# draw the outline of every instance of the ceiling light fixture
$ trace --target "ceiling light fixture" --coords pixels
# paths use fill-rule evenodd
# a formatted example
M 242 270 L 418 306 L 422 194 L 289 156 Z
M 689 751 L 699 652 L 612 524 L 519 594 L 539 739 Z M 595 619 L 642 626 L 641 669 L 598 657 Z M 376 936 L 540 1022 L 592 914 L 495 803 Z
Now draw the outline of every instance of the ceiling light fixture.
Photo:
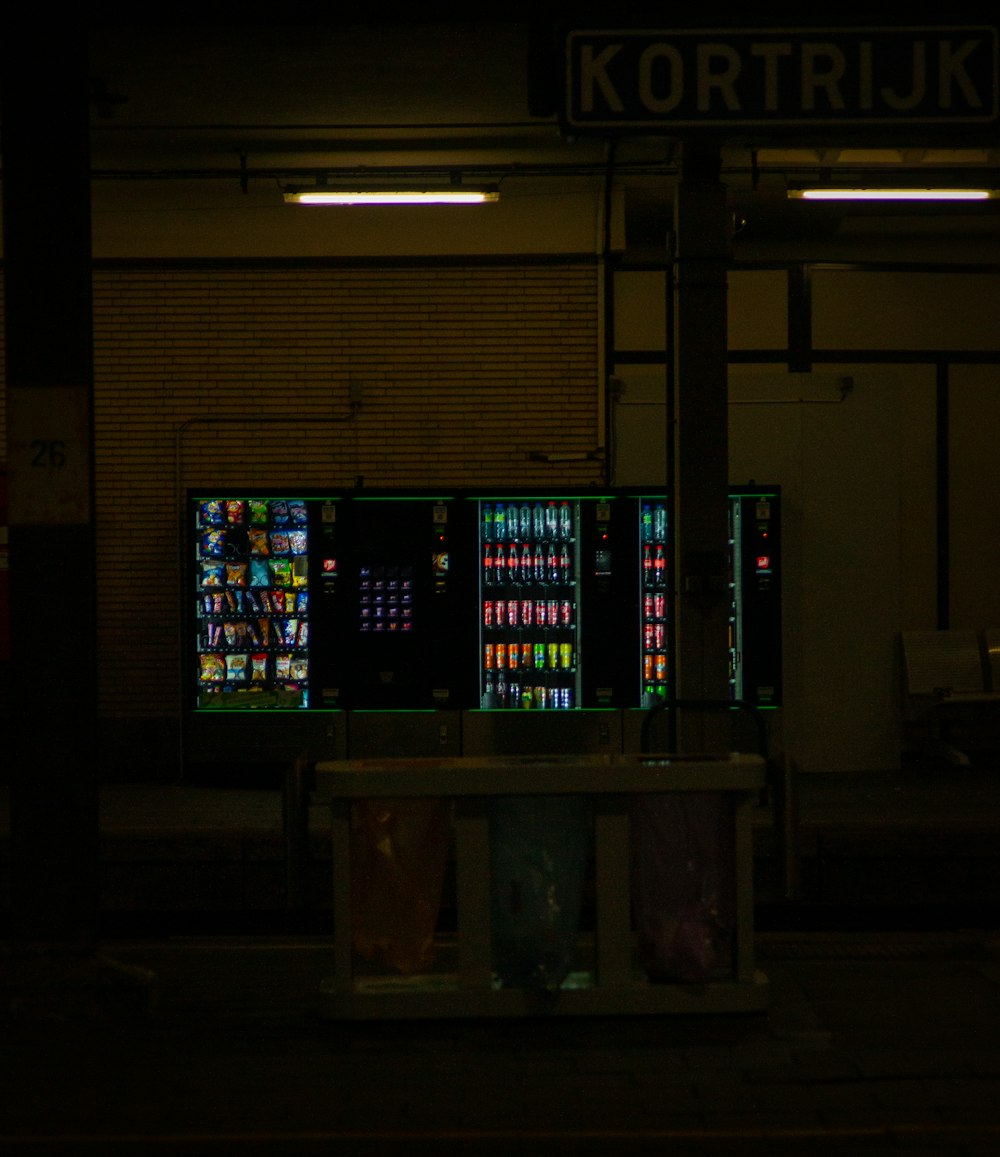
M 288 189 L 283 194 L 285 202 L 305 205 L 334 206 L 368 205 L 385 206 L 444 204 L 479 204 L 499 201 L 499 191 L 495 188 L 481 188 L 477 189 L 455 186 L 436 188 L 402 189 L 398 188 L 390 189 L 367 188 L 337 189 L 320 185 L 306 189 Z
M 998 198 L 998 190 L 984 189 L 933 187 L 922 188 L 878 187 L 842 187 L 817 186 L 787 189 L 787 198 L 817 201 L 870 201 L 893 202 L 977 202 Z

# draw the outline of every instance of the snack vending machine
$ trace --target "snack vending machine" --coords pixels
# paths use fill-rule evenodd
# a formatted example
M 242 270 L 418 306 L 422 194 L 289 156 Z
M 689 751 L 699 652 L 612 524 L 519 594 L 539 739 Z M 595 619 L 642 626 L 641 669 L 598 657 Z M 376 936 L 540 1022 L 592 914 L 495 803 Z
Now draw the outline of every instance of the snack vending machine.
M 316 531 L 309 504 L 302 498 L 283 496 L 271 497 L 244 494 L 193 499 L 194 537 L 194 635 L 196 642 L 196 706 L 203 708 L 232 704 L 308 708 L 312 703 L 312 641 Z

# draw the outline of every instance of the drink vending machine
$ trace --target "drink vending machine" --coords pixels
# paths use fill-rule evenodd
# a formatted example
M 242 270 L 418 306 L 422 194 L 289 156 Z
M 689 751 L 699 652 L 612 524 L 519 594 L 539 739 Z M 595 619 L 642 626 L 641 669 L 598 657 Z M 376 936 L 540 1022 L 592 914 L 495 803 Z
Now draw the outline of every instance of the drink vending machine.
M 668 687 L 669 552 L 666 498 L 620 493 L 577 496 L 517 495 L 479 500 L 480 554 L 479 699 L 483 709 L 565 709 L 639 706 L 653 694 L 665 695 Z
M 780 494 L 778 487 L 748 487 L 732 488 L 729 505 L 730 605 L 729 619 L 730 697 L 759 706 L 779 705 L 782 697 L 781 537 Z

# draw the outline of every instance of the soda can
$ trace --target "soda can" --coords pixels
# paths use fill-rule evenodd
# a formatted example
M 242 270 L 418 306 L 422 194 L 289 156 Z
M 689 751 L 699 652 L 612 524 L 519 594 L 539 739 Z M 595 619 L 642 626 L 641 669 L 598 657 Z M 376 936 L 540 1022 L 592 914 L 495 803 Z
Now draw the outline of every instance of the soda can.
M 543 600 L 537 600 L 535 604 L 535 621 L 538 626 L 545 626 L 547 622 L 547 611 L 546 613 L 547 603 Z
M 534 699 L 535 707 L 539 709 L 544 709 L 546 706 L 546 688 L 539 686 L 534 686 Z
M 501 599 L 494 602 L 494 621 L 497 626 L 502 626 L 506 617 L 506 601 Z
M 524 642 L 521 646 L 521 666 L 525 668 L 532 668 L 534 664 L 534 651 L 533 644 Z
M 572 602 L 568 600 L 564 600 L 560 602 L 559 611 L 559 617 L 560 625 L 564 627 L 570 627 L 572 624 L 573 613 Z
M 483 620 L 484 626 L 489 627 L 493 626 L 494 622 L 494 604 L 493 600 L 485 600 L 483 606 Z
M 661 683 L 666 681 L 666 654 L 658 654 L 655 658 L 655 677 L 657 682 Z
M 519 683 L 511 682 L 508 687 L 509 701 L 511 707 L 519 707 L 521 699 L 521 688 Z
M 507 665 L 507 647 L 505 643 L 497 643 L 495 649 L 496 665 L 498 669 L 505 669 Z
M 561 706 L 565 709 L 572 709 L 573 705 L 573 689 L 569 687 L 564 687 L 561 692 Z
M 557 600 L 549 600 L 547 604 L 547 621 L 550 627 L 558 624 L 559 620 L 559 604 Z
M 484 668 L 491 671 L 495 665 L 495 646 L 491 642 L 484 645 Z
M 665 624 L 661 622 L 657 622 L 654 626 L 654 641 L 656 650 L 660 651 L 664 651 L 666 646 L 666 639 Z
M 558 644 L 554 643 L 550 643 L 546 645 L 547 649 L 547 664 L 549 669 L 557 669 L 559 661 L 559 655 Z
M 519 667 L 520 653 L 520 649 L 516 643 L 512 643 L 507 650 L 508 666 L 510 670 L 515 670 Z
M 573 648 L 571 643 L 559 643 L 559 665 L 562 670 L 570 670 L 572 667 L 572 652 Z
M 651 652 L 654 648 L 654 625 L 651 623 L 645 623 L 643 629 L 644 649 Z
M 533 644 L 534 656 L 534 667 L 537 669 L 544 669 L 545 665 L 545 644 L 541 642 L 537 642 Z
M 518 625 L 518 616 L 519 604 L 517 600 L 511 599 L 507 605 L 507 621 L 509 626 L 514 627 Z
M 521 615 L 521 621 L 523 626 L 531 626 L 534 621 L 534 600 L 526 599 L 521 601 L 520 613 Z
M 664 620 L 666 616 L 666 596 L 662 593 L 658 593 L 654 595 L 654 617 L 659 620 Z
M 655 614 L 655 601 L 652 594 L 645 594 L 643 601 L 643 617 L 644 621 L 649 621 L 653 619 Z
M 654 677 L 654 656 L 650 653 L 645 653 L 643 659 L 643 677 L 645 682 L 652 682 Z

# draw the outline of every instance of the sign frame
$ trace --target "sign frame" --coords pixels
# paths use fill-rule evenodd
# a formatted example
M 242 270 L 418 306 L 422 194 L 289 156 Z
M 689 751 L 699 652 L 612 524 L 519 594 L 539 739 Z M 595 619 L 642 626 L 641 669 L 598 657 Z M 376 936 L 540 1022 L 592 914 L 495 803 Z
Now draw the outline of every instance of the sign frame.
M 828 129 L 982 126 L 994 125 L 1000 113 L 1000 37 L 994 25 L 975 24 L 953 26 L 738 29 L 575 29 L 565 32 L 563 123 L 571 130 L 673 131 L 702 128 L 714 130 L 819 128 Z M 948 109 L 953 96 L 968 107 Z M 722 100 L 724 109 L 698 107 Z

